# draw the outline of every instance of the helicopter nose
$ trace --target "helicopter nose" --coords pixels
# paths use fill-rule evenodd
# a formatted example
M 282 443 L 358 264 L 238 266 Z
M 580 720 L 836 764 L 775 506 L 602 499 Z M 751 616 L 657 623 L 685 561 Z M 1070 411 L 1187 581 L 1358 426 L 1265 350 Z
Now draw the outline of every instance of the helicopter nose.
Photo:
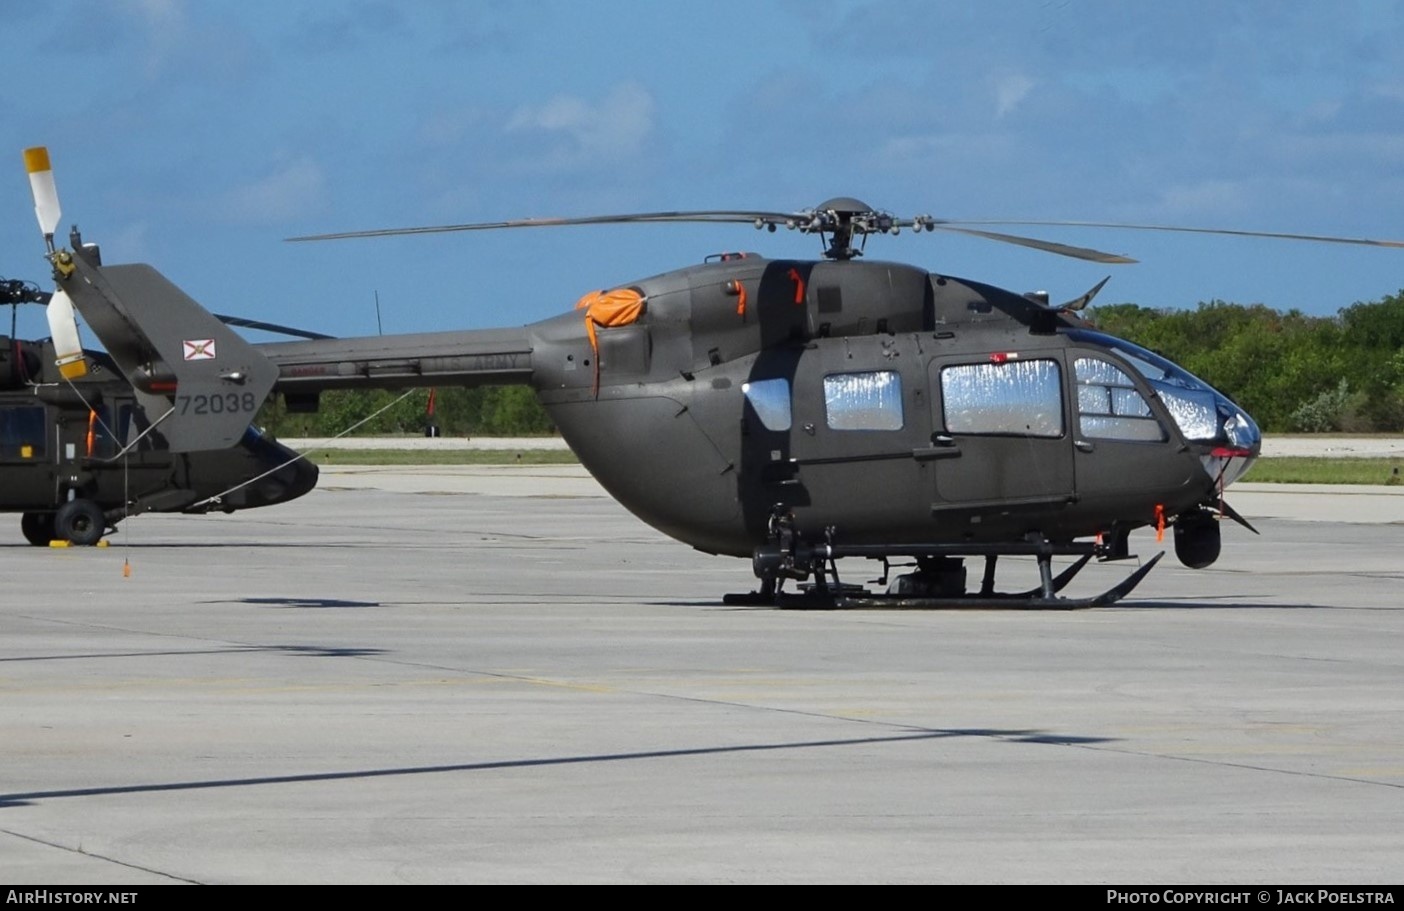
M 241 491 L 244 499 L 237 504 L 238 508 L 248 508 L 285 503 L 301 496 L 313 489 L 318 479 L 319 472 L 317 467 L 303 459 L 281 467 L 267 474 Z M 229 501 L 234 503 L 234 497 L 230 496 Z
M 1224 399 L 1228 412 L 1223 424 L 1224 435 L 1230 447 L 1247 453 L 1254 457 L 1260 453 L 1262 440 L 1261 433 L 1257 425 L 1245 412 Z
M 1206 471 L 1226 486 L 1241 478 L 1261 452 L 1262 437 L 1259 428 L 1249 415 L 1235 404 L 1222 396 L 1218 396 L 1218 410 L 1222 420 L 1220 431 L 1213 447 L 1202 459 Z
M 240 488 L 225 498 L 226 504 L 238 508 L 249 508 L 284 503 L 302 496 L 314 488 L 319 476 L 318 467 L 304 458 L 298 458 L 298 453 L 266 437 L 251 426 L 241 444 L 263 468 L 257 478 L 247 485 Z
M 316 486 L 320 470 L 305 458 L 292 461 L 297 454 L 280 444 L 272 443 L 283 451 L 278 455 L 286 454 L 286 458 L 280 458 L 278 462 L 281 466 L 254 485 L 253 497 L 260 501 L 257 505 L 269 505 L 288 502 L 305 494 Z
M 272 476 L 277 478 L 281 489 L 271 502 L 281 503 L 297 498 L 312 490 L 316 485 L 319 475 L 319 468 L 304 458 L 285 466 Z

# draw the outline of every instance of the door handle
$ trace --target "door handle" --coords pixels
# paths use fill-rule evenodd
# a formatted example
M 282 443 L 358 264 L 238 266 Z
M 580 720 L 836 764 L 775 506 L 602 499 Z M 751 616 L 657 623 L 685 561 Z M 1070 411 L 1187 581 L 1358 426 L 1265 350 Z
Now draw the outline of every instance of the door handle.
M 912 456 L 918 461 L 925 461 L 956 458 L 961 456 L 961 451 L 953 437 L 947 434 L 933 433 L 931 437 L 931 446 L 912 450 Z
M 1095 448 L 1093 443 L 1085 440 L 1076 440 L 1074 444 L 1077 449 L 1083 452 L 1092 452 Z
M 955 447 L 941 448 L 932 446 L 913 450 L 912 457 L 918 461 L 926 461 L 957 458 L 961 456 L 961 450 Z

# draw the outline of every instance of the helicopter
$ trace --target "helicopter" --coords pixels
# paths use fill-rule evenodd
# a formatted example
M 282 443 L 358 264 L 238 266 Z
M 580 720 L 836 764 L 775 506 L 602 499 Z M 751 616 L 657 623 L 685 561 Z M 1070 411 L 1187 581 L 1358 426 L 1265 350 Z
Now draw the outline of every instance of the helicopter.
M 1257 531 L 1225 501 L 1224 492 L 1259 456 L 1262 436 L 1252 417 L 1225 395 L 1156 353 L 1100 331 L 1078 315 L 1106 281 L 1065 305 L 911 265 L 862 259 L 868 238 L 907 230 L 960 232 L 1101 263 L 1134 262 L 1127 257 L 1004 233 L 928 216 L 899 218 L 844 196 L 798 212 L 738 211 L 664 212 L 362 231 L 289 238 L 304 241 L 425 233 L 616 223 L 730 222 L 818 235 L 824 248 L 820 260 L 774 259 L 751 253 L 720 253 L 692 266 L 585 294 L 572 310 L 527 326 L 236 346 L 210 314 L 148 265 L 105 266 L 74 228 L 68 249 L 56 249 L 45 231 L 59 292 L 81 313 L 152 413 L 165 413 L 153 430 L 174 452 L 233 445 L 268 394 L 283 395 L 290 410 L 315 410 L 321 390 L 528 383 L 583 466 L 625 507 L 652 527 L 702 552 L 751 559 L 756 589 L 726 596 L 726 603 L 808 607 L 994 605 L 1067 608 L 1111 604 L 1131 592 L 1164 554 L 1155 555 L 1106 592 L 1076 599 L 1059 594 L 1088 561 L 1130 560 L 1129 534 L 1138 528 L 1172 529 L 1176 554 L 1184 565 L 1203 569 L 1219 558 L 1223 519 Z M 1038 584 L 1021 592 L 996 591 L 995 564 L 1006 555 L 1036 558 Z M 837 563 L 852 556 L 881 562 L 880 591 L 841 580 Z M 1399 246 L 1396 242 L 1270 233 L 1274 237 Z M 979 586 L 967 584 L 966 558 L 985 559 Z M 1077 558 L 1055 577 L 1053 557 Z
M 124 518 L 146 512 L 225 512 L 286 502 L 314 488 L 318 469 L 250 425 L 234 446 L 176 454 L 160 444 L 160 438 L 148 433 L 152 420 L 115 364 L 103 351 L 82 351 L 82 373 L 63 375 L 52 340 L 30 341 L 0 335 L 0 511 L 21 513 L 21 531 L 30 545 L 47 546 L 54 542 L 83 546 L 95 545 Z M 48 304 L 51 296 L 25 280 L 0 279 L 0 304 Z M 220 317 L 235 324 L 270 330 L 282 329 L 262 322 Z

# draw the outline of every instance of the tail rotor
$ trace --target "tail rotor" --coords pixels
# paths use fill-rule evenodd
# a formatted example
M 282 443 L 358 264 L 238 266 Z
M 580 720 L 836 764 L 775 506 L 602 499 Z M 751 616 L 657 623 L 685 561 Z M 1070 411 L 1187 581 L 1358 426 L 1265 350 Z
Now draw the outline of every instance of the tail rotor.
M 24 157 L 35 205 L 35 212 L 47 249 L 46 255 L 53 265 L 56 277 L 67 277 L 74 269 L 69 253 L 55 248 L 54 235 L 62 213 L 48 151 L 44 146 L 25 149 Z M 46 315 L 60 373 L 65 378 L 71 380 L 84 376 L 88 370 L 79 334 L 73 301 L 60 286 L 52 294 L 46 308 Z

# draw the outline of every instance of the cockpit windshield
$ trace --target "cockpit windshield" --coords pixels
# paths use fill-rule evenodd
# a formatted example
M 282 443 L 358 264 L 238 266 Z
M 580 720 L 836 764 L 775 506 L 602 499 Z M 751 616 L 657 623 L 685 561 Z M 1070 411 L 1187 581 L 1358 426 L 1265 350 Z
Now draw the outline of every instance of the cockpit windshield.
M 1122 358 L 1141 374 L 1163 403 L 1187 440 L 1210 443 L 1221 443 L 1238 450 L 1255 451 L 1261 442 L 1260 433 L 1251 419 L 1229 399 L 1178 365 L 1140 346 L 1100 332 L 1078 329 L 1067 332 L 1070 338 L 1108 349 Z
M 1153 352 L 1127 341 L 1103 333 L 1084 330 L 1072 330 L 1068 335 L 1081 341 L 1089 341 L 1112 349 L 1133 366 L 1149 381 L 1155 384 L 1200 391 L 1213 391 L 1210 386 L 1172 362 Z

